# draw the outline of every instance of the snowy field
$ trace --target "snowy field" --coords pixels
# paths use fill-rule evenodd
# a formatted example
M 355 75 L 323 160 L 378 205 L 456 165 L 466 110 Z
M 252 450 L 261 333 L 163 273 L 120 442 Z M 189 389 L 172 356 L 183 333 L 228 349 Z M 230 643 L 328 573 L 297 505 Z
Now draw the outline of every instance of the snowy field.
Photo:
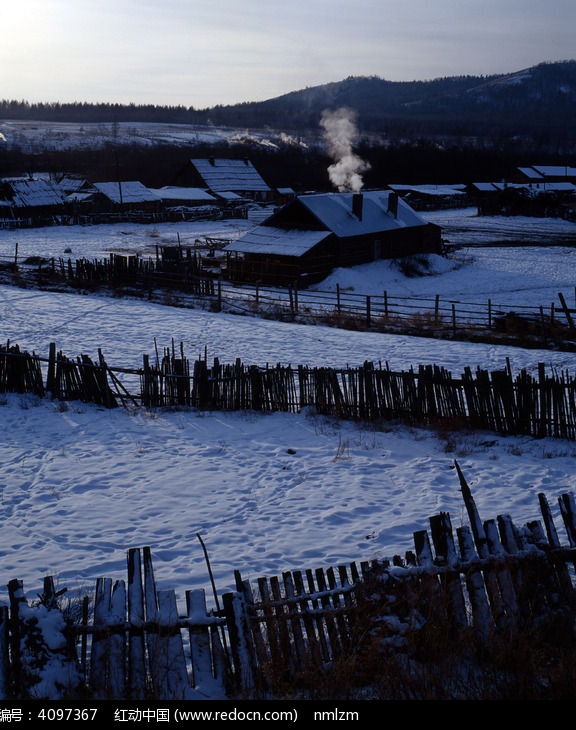
M 503 437 L 491 433 L 449 434 L 423 429 L 374 427 L 330 420 L 308 412 L 299 415 L 106 409 L 80 403 L 61 404 L 11 394 L 1 398 L 0 487 L 4 518 L 0 546 L 1 586 L 18 577 L 33 597 L 47 574 L 71 591 L 92 590 L 96 577 L 126 578 L 126 550 L 150 545 L 160 588 L 174 588 L 182 601 L 187 588 L 205 588 L 210 599 L 210 584 L 198 533 L 206 543 L 219 593 L 233 589 L 235 569 L 248 579 L 393 555 L 412 548 L 412 532 L 426 528 L 431 515 L 447 510 L 455 528 L 466 519 L 453 462 L 457 459 L 470 483 L 483 519 L 508 512 L 518 524 L 539 517 L 537 494 L 544 491 L 554 508 L 557 495 L 576 488 L 576 444 L 557 440 Z M 83 353 L 95 358 L 100 347 L 111 366 L 139 367 L 144 354 L 180 341 L 190 359 L 205 353 L 220 360 L 343 366 L 381 360 L 398 370 L 429 363 L 445 366 L 457 375 L 466 367 L 503 368 L 508 357 L 513 370 L 546 366 L 576 372 L 576 354 L 355 332 L 277 322 L 96 295 L 55 294 L 0 285 L 1 338 L 45 356 L 52 340 L 70 358 Z M 470 248 L 458 248 L 447 261 L 433 259 L 431 276 L 407 279 L 388 261 L 335 273 L 318 288 L 345 287 L 367 294 L 384 288 L 394 295 L 439 293 L 465 299 L 545 305 L 558 300 L 559 290 L 572 302 L 576 284 L 575 249 L 566 245 L 520 248 L 477 248 L 471 244 L 476 226 L 493 224 L 495 240 L 501 240 L 498 219 L 480 220 L 462 211 L 430 214 L 436 222 L 445 222 L 445 236 L 454 244 L 470 243 Z M 50 228 L 0 232 L 0 258 L 11 257 L 17 242 L 20 256 L 31 255 L 97 257 L 114 250 L 153 251 L 157 242 L 187 242 L 204 235 L 229 238 L 241 234 L 248 221 Z M 550 234 L 572 235 L 576 224 L 539 220 L 537 225 L 550 228 Z M 524 219 L 515 223 L 533 230 L 535 221 Z

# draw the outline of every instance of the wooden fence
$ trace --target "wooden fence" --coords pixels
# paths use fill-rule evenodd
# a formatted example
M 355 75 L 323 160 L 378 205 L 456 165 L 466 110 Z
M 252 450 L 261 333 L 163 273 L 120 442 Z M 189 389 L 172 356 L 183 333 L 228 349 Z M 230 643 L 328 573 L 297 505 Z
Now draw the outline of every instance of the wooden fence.
M 363 651 L 373 652 L 375 639 L 378 646 L 376 666 L 386 677 L 386 661 L 404 654 L 407 659 L 420 641 L 421 649 L 427 640 L 434 645 L 430 655 L 441 645 L 444 651 L 458 651 L 458 642 L 466 642 L 461 658 L 465 661 L 471 646 L 487 651 L 493 641 L 511 644 L 522 634 L 537 646 L 548 630 L 565 639 L 566 646 L 572 643 L 576 604 L 575 566 L 576 562 L 576 503 L 572 494 L 564 494 L 557 500 L 569 544 L 562 547 L 551 509 L 544 494 L 538 495 L 543 521 L 533 520 L 520 529 L 507 514 L 483 522 L 459 464 L 455 463 L 469 522 L 454 531 L 449 513 L 440 513 L 430 518 L 430 530 L 414 532 L 414 550 L 388 560 L 324 569 L 285 572 L 281 577 L 259 578 L 255 587 L 237 572 L 236 627 L 241 616 L 241 633 L 233 634 L 232 651 L 241 642 L 244 652 L 243 682 L 260 697 L 279 687 L 294 687 L 305 696 L 321 689 L 321 668 L 343 659 L 363 657 Z M 364 680 L 377 682 L 369 668 Z M 317 684 L 310 686 L 311 675 Z
M 572 632 L 576 613 L 574 570 L 576 559 L 576 504 L 572 494 L 564 494 L 557 501 L 569 544 L 563 547 L 546 496 L 538 495 L 542 518 L 518 528 L 507 514 L 482 522 L 460 465 L 455 463 L 469 523 L 453 530 L 449 514 L 443 512 L 430 518 L 430 530 L 414 532 L 414 549 L 402 557 L 325 569 L 284 572 L 281 577 L 258 578 L 255 585 L 236 571 L 236 591 L 215 596 L 215 607 L 207 609 L 204 590 L 186 591 L 186 610 L 180 612 L 174 590 L 157 590 L 149 547 L 127 551 L 127 580 L 98 579 L 94 592 L 66 605 L 64 588 L 56 593 L 52 578 L 44 579 L 44 591 L 34 603 L 27 600 L 21 580 L 9 581 L 10 605 L 0 608 L 0 698 L 72 699 L 273 699 L 287 689 L 305 699 L 326 670 L 340 659 L 361 654 L 365 641 L 378 637 L 380 670 L 385 674 L 386 661 L 407 651 L 413 635 L 450 636 L 455 643 L 464 638 L 486 648 L 495 637 L 513 644 L 520 632 L 539 632 L 551 625 Z
M 272 318 L 319 323 L 345 328 L 440 337 L 479 337 L 538 344 L 545 347 L 552 344 L 574 350 L 576 329 L 571 313 L 576 305 L 576 288 L 569 298 L 559 291 L 558 300 L 535 306 L 494 302 L 490 299 L 483 302 L 450 299 L 437 295 L 430 297 L 398 297 L 385 290 L 379 295 L 365 295 L 336 288 L 336 292 L 300 288 L 298 284 L 285 288 L 227 281 L 212 256 L 213 247 L 208 241 L 203 249 L 194 250 L 168 246 L 154 257 L 111 254 L 108 259 L 38 259 L 17 263 L 18 254 L 0 266 L 5 276 L 27 286 L 50 287 L 63 283 L 73 288 L 92 289 L 105 287 L 154 300 L 182 305 L 200 304 L 216 311 L 223 310 Z
M 535 374 L 522 370 L 514 376 L 508 362 L 506 368 L 490 371 L 466 367 L 459 378 L 440 366 L 429 365 L 398 372 L 392 371 L 386 364 L 367 362 L 361 367 L 344 369 L 284 365 L 266 366 L 246 365 L 239 361 L 224 365 L 215 358 L 211 367 L 206 358 L 190 363 L 182 348 L 166 348 L 153 359 L 144 354 L 142 368 L 115 368 L 108 365 L 100 350 L 96 362 L 85 355 L 72 359 L 57 350 L 55 343 L 51 344 L 47 358 L 21 351 L 18 346 L 9 344 L 0 348 L 0 392 L 32 393 L 65 401 L 78 400 L 111 408 L 122 406 L 155 408 L 167 406 L 211 410 L 273 412 L 298 412 L 309 407 L 319 414 L 343 419 L 369 421 L 395 421 L 417 425 L 436 425 L 455 428 L 469 428 L 514 435 L 528 435 L 576 440 L 576 378 L 566 372 L 549 372 L 542 363 Z

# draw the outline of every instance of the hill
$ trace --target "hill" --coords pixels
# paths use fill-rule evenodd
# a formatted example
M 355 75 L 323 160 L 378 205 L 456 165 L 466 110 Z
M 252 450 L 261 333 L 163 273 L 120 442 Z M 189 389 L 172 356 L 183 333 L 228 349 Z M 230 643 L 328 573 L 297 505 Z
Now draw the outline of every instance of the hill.
M 353 108 L 357 113 L 359 126 L 363 131 L 396 135 L 421 132 L 457 135 L 487 135 L 496 131 L 520 133 L 546 129 L 560 131 L 574 125 L 572 112 L 576 98 L 576 60 L 553 63 L 543 63 L 528 69 L 489 77 L 457 76 L 424 81 L 394 82 L 377 77 L 350 77 L 342 81 L 296 91 L 267 101 L 210 109 L 210 118 L 217 124 L 242 123 L 253 127 L 255 122 L 275 128 L 283 125 L 298 130 L 317 129 L 323 109 L 344 106 Z
M 385 137 L 392 140 L 441 136 L 462 139 L 480 138 L 494 141 L 504 136 L 522 137 L 532 144 L 550 143 L 557 148 L 568 146 L 576 137 L 576 120 L 573 111 L 576 100 L 576 59 L 556 62 L 544 62 L 528 69 L 490 76 L 457 76 L 406 82 L 392 82 L 377 76 L 355 77 L 291 92 L 268 100 L 202 109 L 148 105 L 92 104 L 30 103 L 23 101 L 0 100 L 0 119 L 31 119 L 56 122 L 146 122 L 225 126 L 281 130 L 314 135 L 319 133 L 321 115 L 325 109 L 345 106 L 355 110 L 359 129 L 368 136 Z

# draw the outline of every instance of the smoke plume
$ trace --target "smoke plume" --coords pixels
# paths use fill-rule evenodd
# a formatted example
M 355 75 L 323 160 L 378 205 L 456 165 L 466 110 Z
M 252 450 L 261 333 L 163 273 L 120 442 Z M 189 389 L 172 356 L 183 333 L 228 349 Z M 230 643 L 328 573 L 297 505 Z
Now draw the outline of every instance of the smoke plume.
M 327 168 L 331 182 L 339 192 L 359 192 L 363 186 L 362 173 L 370 169 L 370 165 L 353 152 L 353 145 L 357 138 L 356 115 L 354 111 L 345 106 L 334 111 L 326 110 L 322 113 L 321 124 L 324 131 L 324 138 L 327 143 L 330 156 L 334 159 L 334 163 Z

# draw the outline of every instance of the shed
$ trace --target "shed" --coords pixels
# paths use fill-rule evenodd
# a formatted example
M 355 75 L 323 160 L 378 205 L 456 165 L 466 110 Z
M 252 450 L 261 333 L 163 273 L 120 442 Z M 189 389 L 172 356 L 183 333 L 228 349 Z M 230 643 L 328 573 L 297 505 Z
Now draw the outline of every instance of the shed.
M 354 266 L 383 258 L 394 258 L 427 253 L 441 253 L 441 229 L 436 225 L 427 222 L 392 190 L 359 193 L 302 194 L 271 215 L 261 224 L 226 246 L 228 276 L 233 279 L 283 285 L 296 283 L 303 286 L 322 280 L 336 267 Z

